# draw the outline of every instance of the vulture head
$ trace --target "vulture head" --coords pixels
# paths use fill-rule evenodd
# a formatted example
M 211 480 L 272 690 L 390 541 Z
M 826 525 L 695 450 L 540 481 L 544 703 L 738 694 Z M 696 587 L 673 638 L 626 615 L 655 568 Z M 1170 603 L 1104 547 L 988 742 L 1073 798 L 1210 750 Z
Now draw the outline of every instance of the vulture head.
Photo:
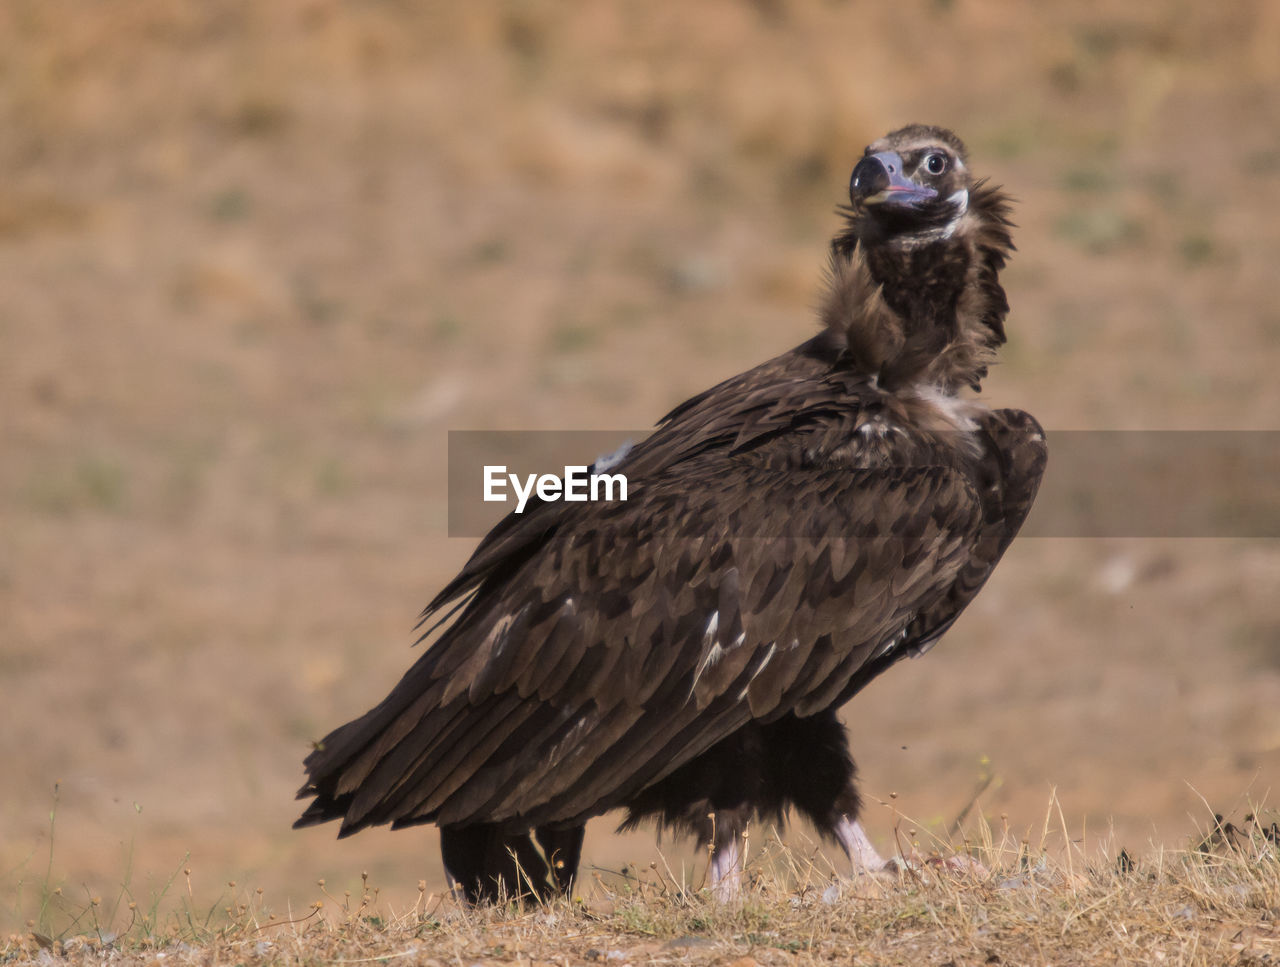
M 959 139 L 948 130 L 924 125 L 913 125 L 893 132 L 868 146 L 853 171 L 850 181 L 850 198 L 855 210 L 861 209 L 866 225 L 865 237 L 874 236 L 900 246 L 919 245 L 951 236 L 968 208 L 971 180 L 966 163 L 966 151 Z
M 875 375 L 884 387 L 916 386 L 921 390 L 952 395 L 965 386 L 977 391 L 998 346 L 1005 341 L 1004 321 L 1009 305 L 997 277 L 1012 250 L 1008 199 L 1000 190 L 973 176 L 964 144 L 952 132 L 936 126 L 913 124 L 892 132 L 868 145 L 853 169 L 849 184 L 850 206 L 841 209 L 846 224 L 833 240 L 829 290 L 821 312 L 830 337 L 855 367 Z

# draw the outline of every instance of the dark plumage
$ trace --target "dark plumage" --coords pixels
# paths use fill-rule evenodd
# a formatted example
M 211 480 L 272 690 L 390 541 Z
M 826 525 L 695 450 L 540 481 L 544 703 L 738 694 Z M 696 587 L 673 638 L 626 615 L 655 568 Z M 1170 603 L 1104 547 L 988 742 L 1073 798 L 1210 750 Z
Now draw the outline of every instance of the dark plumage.
M 970 176 L 963 144 L 949 131 L 916 124 L 872 144 L 854 170 L 844 230 L 834 239 L 822 331 L 795 349 L 732 378 L 677 407 L 613 469 L 629 477 L 627 502 L 536 504 L 494 526 L 459 574 L 425 608 L 424 619 L 449 611 L 444 629 L 380 706 L 330 734 L 305 761 L 309 777 L 298 797 L 313 799 L 297 826 L 339 819 L 343 837 L 370 825 L 439 823 L 446 869 L 471 900 L 568 888 L 578 865 L 584 823 L 608 810 L 625 807 L 629 826 L 651 817 L 714 843 L 712 878 L 723 895 L 736 887 L 739 837 L 753 815 L 780 816 L 792 806 L 845 846 L 856 865 L 873 856 L 859 826 L 855 768 L 836 710 L 887 666 L 930 647 L 976 594 L 1020 527 L 1032 503 L 1046 459 L 1045 439 L 1033 418 L 1019 411 L 990 409 L 957 393 L 978 388 L 1003 331 L 1008 306 L 997 276 L 1012 247 L 1004 195 Z

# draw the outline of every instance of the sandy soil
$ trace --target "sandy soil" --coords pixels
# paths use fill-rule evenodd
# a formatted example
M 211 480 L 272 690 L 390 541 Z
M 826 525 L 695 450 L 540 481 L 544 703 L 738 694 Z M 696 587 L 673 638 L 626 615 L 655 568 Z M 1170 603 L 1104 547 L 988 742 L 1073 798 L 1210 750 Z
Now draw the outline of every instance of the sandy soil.
M 49 862 L 50 811 L 59 782 L 51 879 L 69 892 L 114 893 L 126 880 L 141 898 L 186 864 L 203 896 L 231 879 L 262 884 L 280 904 L 310 900 L 315 877 L 352 884 L 364 868 L 393 896 L 441 881 L 431 832 L 369 833 L 337 844 L 330 829 L 290 832 L 307 743 L 377 701 L 410 663 L 413 618 L 474 545 L 446 537 L 446 434 L 450 429 L 643 427 L 690 394 L 796 343 L 810 334 L 825 248 L 853 159 L 869 139 L 912 119 L 948 124 L 968 139 L 974 164 L 1018 196 L 1018 257 L 1008 272 L 1011 341 L 987 394 L 1034 412 L 1049 429 L 1279 429 L 1280 99 L 1280 7 L 1273 3 L 1007 5 L 996 0 L 913 0 L 878 6 L 801 0 L 595 5 L 274 2 L 83 4 L 73 0 L 14 0 L 0 7 L 0 687 L 5 709 L 0 778 L 0 926 L 27 918 Z M 895 669 L 846 710 L 868 793 L 928 826 L 946 826 L 990 776 L 979 806 L 994 821 L 1039 828 L 1054 787 L 1072 829 L 1135 847 L 1183 843 L 1211 808 L 1241 815 L 1280 780 L 1280 545 L 1264 539 L 1036 539 L 1017 543 L 977 603 L 928 659 Z M 650 862 L 652 835 L 613 840 L 603 819 L 591 835 L 588 863 Z M 872 837 L 891 846 L 893 810 L 871 806 Z

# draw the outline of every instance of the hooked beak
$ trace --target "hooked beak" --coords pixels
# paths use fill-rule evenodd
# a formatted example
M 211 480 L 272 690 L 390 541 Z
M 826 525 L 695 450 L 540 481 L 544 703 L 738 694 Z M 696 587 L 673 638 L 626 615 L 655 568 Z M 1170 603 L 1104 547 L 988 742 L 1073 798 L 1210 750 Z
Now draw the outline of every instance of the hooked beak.
M 915 208 L 937 197 L 937 192 L 933 189 L 908 180 L 903 174 L 902 160 L 896 152 L 886 151 L 867 156 L 860 160 L 853 170 L 850 182 L 851 200 L 870 206 L 882 204 Z

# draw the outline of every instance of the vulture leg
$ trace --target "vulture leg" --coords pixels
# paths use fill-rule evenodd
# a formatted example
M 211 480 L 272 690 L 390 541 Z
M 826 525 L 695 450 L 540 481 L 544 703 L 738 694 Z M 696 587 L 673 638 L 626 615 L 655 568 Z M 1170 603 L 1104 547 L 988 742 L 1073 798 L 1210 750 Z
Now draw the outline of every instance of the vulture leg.
M 535 831 L 535 836 L 549 864 L 554 884 L 558 891 L 566 894 L 570 891 L 577 876 L 585 831 L 584 824 L 563 829 L 557 829 L 546 826 L 538 827 Z
M 740 849 L 737 841 L 731 841 L 725 845 L 714 850 L 711 861 L 711 875 L 712 891 L 716 900 L 723 903 L 731 901 L 738 896 L 741 884 L 742 873 Z
M 842 815 L 834 829 L 835 836 L 846 851 L 855 875 L 884 870 L 887 864 L 874 848 L 861 824 L 847 815 Z
M 769 726 L 766 734 L 775 771 L 773 782 L 822 833 L 837 840 L 848 855 L 854 875 L 882 870 L 886 864 L 871 843 L 858 819 L 861 809 L 861 800 L 856 787 L 856 767 L 849 750 L 847 734 L 833 708 L 810 717 L 785 716 Z M 804 749 L 803 757 L 793 754 L 796 749 Z
M 712 835 L 705 839 L 713 845 L 709 871 L 713 896 L 720 902 L 729 902 L 737 897 L 741 888 L 743 877 L 742 837 L 752 810 L 749 806 L 739 808 L 718 810 L 711 815 Z
M 485 846 L 488 834 L 485 827 L 440 827 L 441 852 L 444 868 L 450 888 L 455 892 L 461 891 L 469 902 L 478 902 L 483 877 Z
M 451 886 L 460 887 L 467 901 L 474 904 L 484 901 L 493 902 L 529 896 L 540 897 L 552 893 L 549 868 L 528 833 L 510 833 L 493 824 L 476 824 L 468 826 L 441 826 L 441 848 L 445 871 Z

